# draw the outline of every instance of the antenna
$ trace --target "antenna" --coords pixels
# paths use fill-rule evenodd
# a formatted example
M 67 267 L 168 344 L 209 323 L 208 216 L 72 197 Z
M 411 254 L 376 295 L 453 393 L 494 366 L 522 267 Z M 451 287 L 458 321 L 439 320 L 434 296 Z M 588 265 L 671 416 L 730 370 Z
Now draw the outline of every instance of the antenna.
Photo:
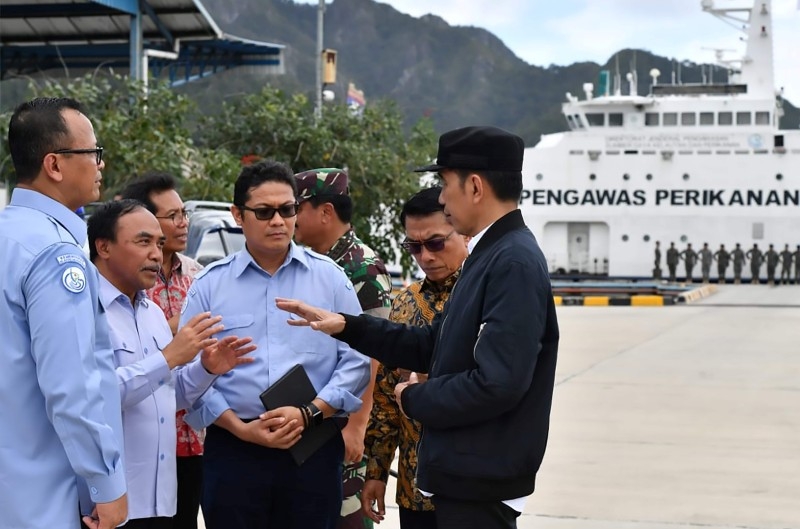
M 619 52 L 615 56 L 615 80 L 614 95 L 618 96 L 621 95 L 621 79 L 619 65 Z

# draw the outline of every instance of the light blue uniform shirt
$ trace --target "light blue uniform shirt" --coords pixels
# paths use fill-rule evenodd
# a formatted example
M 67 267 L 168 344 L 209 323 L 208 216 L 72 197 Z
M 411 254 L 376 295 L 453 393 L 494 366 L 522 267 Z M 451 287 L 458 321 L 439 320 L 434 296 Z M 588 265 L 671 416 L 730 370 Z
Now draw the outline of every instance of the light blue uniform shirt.
M 366 388 L 370 373 L 369 359 L 345 344 L 309 327 L 293 327 L 288 325 L 289 313 L 278 309 L 275 304 L 275 297 L 294 298 L 331 311 L 358 314 L 362 311 L 352 284 L 342 270 L 330 259 L 291 243 L 287 259 L 272 276 L 256 264 L 246 248 L 213 264 L 197 275 L 187 295 L 180 322 L 182 326 L 196 314 L 206 311 L 222 316 L 225 330 L 216 337 L 232 334 L 241 337 L 251 337 L 258 348 L 251 355 L 255 361 L 242 365 L 218 378 L 201 400 L 202 405 L 185 418 L 195 428 L 210 426 L 225 410 L 230 409 L 242 419 L 256 418 L 265 411 L 258 396 L 296 364 L 303 365 L 320 398 L 336 409 L 349 413 L 358 410 L 361 405 L 360 396 Z
M 124 457 L 128 490 L 128 519 L 175 516 L 177 504 L 176 448 L 175 411 L 188 408 L 208 389 L 216 377 L 206 372 L 199 361 L 170 370 L 161 351 L 174 339 L 162 310 L 147 298 L 144 291 L 137 293 L 134 304 L 105 278 L 100 275 L 100 301 L 107 314 L 122 405 L 122 416 L 125 445 Z
M 115 376 L 106 318 L 98 298 L 98 272 L 80 250 L 86 239 L 86 227 L 83 221 L 65 206 L 37 192 L 15 188 L 10 205 L 0 213 L 0 403 L 0 528 L 79 528 L 78 497 L 80 487 L 84 498 L 99 502 L 113 501 L 126 492 L 122 453 L 122 433 L 119 392 Z M 88 512 L 91 506 L 83 503 L 82 510 Z

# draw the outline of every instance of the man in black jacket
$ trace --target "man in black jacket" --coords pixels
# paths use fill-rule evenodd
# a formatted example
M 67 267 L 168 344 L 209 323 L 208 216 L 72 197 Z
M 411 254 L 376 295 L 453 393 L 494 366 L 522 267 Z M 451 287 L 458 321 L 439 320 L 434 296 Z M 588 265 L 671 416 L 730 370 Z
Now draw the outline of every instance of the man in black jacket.
M 533 235 L 527 228 L 517 207 L 522 187 L 521 173 L 524 145 L 520 137 L 494 127 L 469 127 L 447 132 L 440 137 L 437 163 L 420 170 L 438 172 L 443 188 L 439 199 L 448 219 L 458 233 L 472 237 L 462 273 L 441 316 L 428 327 L 408 327 L 372 317 L 336 314 L 293 300 L 277 299 L 277 306 L 302 318 L 288 320 L 291 325 L 307 325 L 332 335 L 389 366 L 430 373 L 426 383 L 398 383 L 394 393 L 404 413 L 424 425 L 418 451 L 417 484 L 420 490 L 433 495 L 439 529 L 515 528 L 526 497 L 534 491 L 536 474 L 542 461 L 547 440 L 559 335 L 558 326 L 546 261 Z

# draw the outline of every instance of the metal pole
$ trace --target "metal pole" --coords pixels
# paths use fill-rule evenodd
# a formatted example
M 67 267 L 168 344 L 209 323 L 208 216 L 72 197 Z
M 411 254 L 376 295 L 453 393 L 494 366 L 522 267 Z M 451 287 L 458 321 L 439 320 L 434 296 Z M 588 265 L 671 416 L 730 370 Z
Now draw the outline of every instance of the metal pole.
M 322 61 L 323 39 L 323 32 L 325 0 L 319 0 L 317 16 L 317 38 L 316 69 L 315 92 L 315 117 L 318 122 L 321 117 L 322 111 Z

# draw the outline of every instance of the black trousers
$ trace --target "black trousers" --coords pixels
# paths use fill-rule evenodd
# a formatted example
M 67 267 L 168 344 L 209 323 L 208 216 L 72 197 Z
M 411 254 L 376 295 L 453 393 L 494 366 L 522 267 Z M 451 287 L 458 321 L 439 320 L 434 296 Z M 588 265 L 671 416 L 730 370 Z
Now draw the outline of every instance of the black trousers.
M 400 529 L 438 529 L 435 511 L 418 511 L 407 509 L 403 507 L 399 507 L 399 513 Z
M 173 529 L 173 519 L 166 517 L 156 517 L 152 518 L 147 518 L 131 520 L 117 529 Z
M 287 450 L 273 449 L 242 441 L 222 428 L 209 426 L 205 440 L 203 462 L 203 483 L 202 510 L 207 529 L 335 529 L 339 519 L 342 501 L 342 462 L 344 458 L 344 445 L 341 435 L 336 435 L 300 466 L 296 464 Z
M 516 519 L 521 514 L 499 501 L 482 502 L 459 500 L 443 497 L 437 494 L 432 497 L 436 515 L 438 529 L 517 529 Z
M 173 520 L 173 529 L 197 529 L 197 521 L 202 491 L 202 455 L 195 456 L 177 457 L 177 512 Z

